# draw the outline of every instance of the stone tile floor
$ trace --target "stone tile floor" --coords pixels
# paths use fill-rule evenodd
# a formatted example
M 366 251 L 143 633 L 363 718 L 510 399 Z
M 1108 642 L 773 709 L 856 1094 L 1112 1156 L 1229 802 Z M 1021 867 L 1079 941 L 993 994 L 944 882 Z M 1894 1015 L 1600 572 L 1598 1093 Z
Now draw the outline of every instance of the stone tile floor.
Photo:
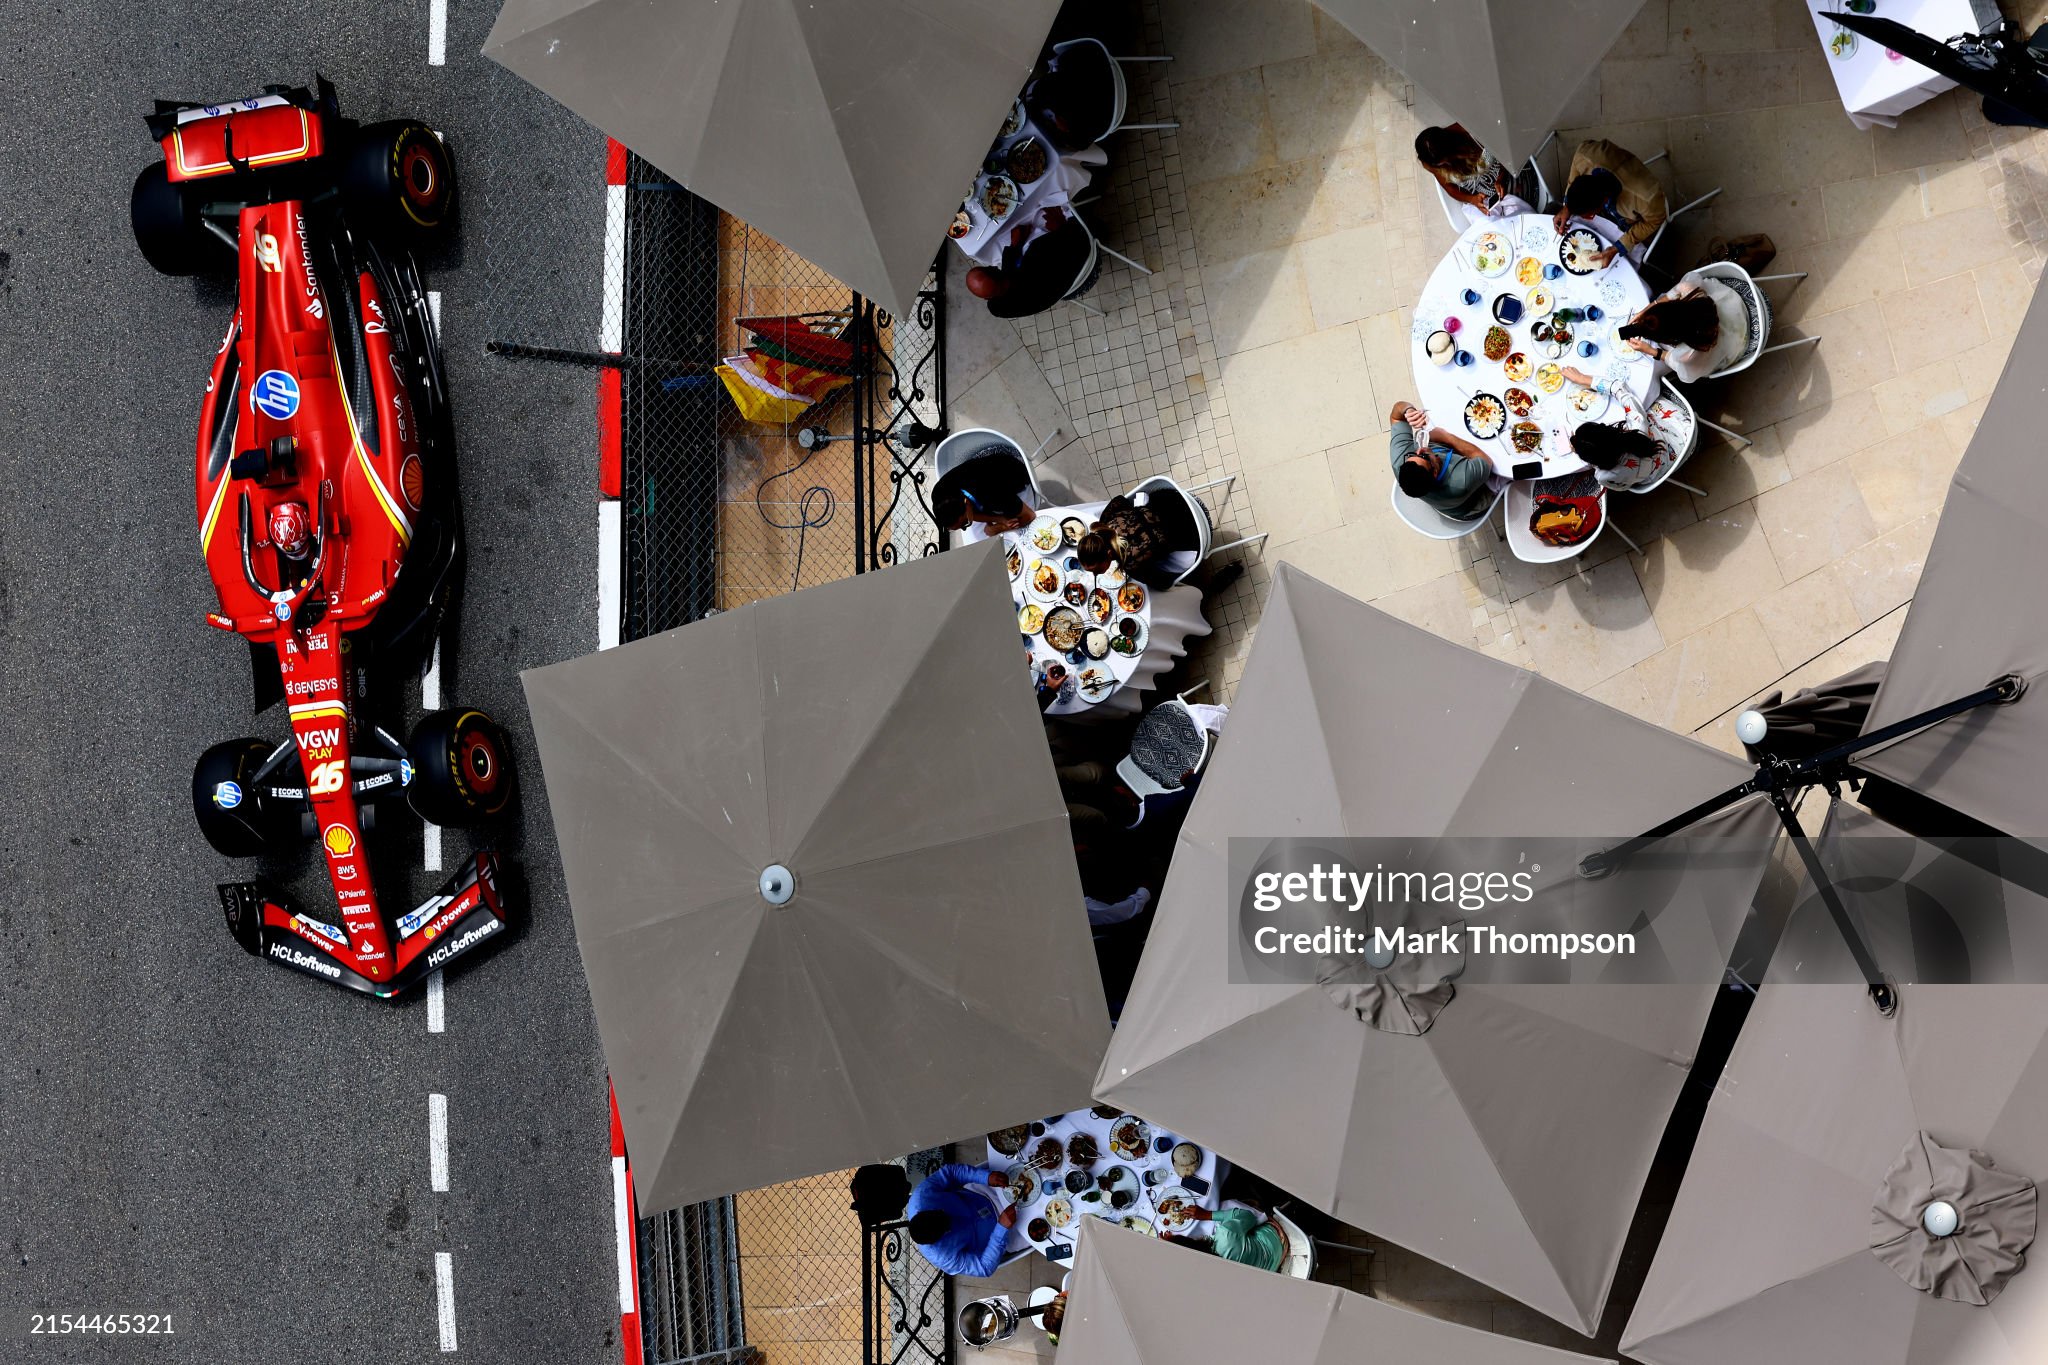
M 1858 131 L 1847 121 L 1803 0 L 1651 0 L 1568 109 L 1546 171 L 1555 188 L 1569 147 L 1585 135 L 1611 136 L 1659 163 L 1690 196 L 1721 186 L 1721 197 L 1677 224 L 1659 259 L 1683 267 L 1713 235 L 1766 230 L 1780 247 L 1773 272 L 1810 271 L 1806 281 L 1771 286 L 1779 339 L 1818 334 L 1819 346 L 1766 357 L 1744 375 L 1691 387 L 1701 412 L 1755 442 L 1702 446 L 1683 474 L 1705 497 L 1670 488 L 1613 508 L 1642 553 L 1606 536 L 1580 560 L 1538 568 L 1515 560 L 1494 528 L 1457 542 L 1428 542 L 1395 521 L 1387 499 L 1386 412 L 1412 389 L 1408 336 L 1412 302 L 1452 234 L 1410 149 L 1417 129 L 1443 118 L 1405 80 L 1305 0 L 1145 0 L 1132 42 L 1175 61 L 1129 68 L 1135 121 L 1179 119 L 1178 132 L 1120 133 L 1095 217 L 1102 239 L 1151 268 L 1149 276 L 1112 262 L 1089 302 L 1009 325 L 956 303 L 950 319 L 953 425 L 992 425 L 1046 444 L 1050 471 L 1093 494 L 1163 471 L 1189 482 L 1238 475 L 1216 512 L 1220 539 L 1255 529 L 1271 537 L 1244 580 L 1211 604 L 1212 635 L 1185 673 L 1233 689 L 1275 561 L 1288 560 L 1389 612 L 1681 731 L 1733 748 L 1728 719 L 1758 693 L 1820 679 L 1890 652 L 1951 474 L 1999 374 L 2048 247 L 2048 138 L 1988 125 L 1957 91 L 1908 112 L 1895 130 Z M 2031 0 L 2012 17 L 2038 21 L 2048 4 Z

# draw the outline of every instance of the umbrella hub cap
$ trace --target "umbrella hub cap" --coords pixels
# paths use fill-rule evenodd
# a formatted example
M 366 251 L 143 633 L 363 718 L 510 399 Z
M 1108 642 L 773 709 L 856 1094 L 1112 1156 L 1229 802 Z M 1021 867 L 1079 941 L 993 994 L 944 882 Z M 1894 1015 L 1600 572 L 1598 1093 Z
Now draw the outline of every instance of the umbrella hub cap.
M 769 865 L 761 872 L 758 883 L 761 896 L 769 904 L 779 906 L 787 904 L 793 897 L 796 885 L 794 875 L 786 866 L 778 863 Z
M 1985 1153 L 1944 1146 L 1923 1131 L 1908 1142 L 1879 1187 L 1872 1207 L 1869 1240 L 1871 1251 L 1911 1287 L 1935 1297 L 1975 1306 L 1988 1305 L 2022 1267 L 2037 1230 L 2037 1190 L 2031 1178 L 1997 1168 Z
M 1422 952 L 1398 951 L 1393 943 L 1382 943 L 1376 933 L 1369 944 L 1354 954 L 1327 958 L 1321 962 L 1317 983 L 1335 1004 L 1355 1014 L 1362 1023 L 1382 1031 L 1416 1037 L 1428 1031 L 1437 1017 L 1455 998 L 1454 979 L 1464 971 L 1464 952 L 1443 946 L 1457 940 L 1431 935 L 1416 936 L 1430 947 Z

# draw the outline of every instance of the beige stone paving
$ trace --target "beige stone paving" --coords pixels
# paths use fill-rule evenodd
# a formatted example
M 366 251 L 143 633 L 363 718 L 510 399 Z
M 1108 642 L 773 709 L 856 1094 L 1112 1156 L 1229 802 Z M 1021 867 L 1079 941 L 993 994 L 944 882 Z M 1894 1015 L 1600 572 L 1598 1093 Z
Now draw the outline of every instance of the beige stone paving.
M 1046 440 L 1051 470 L 1092 495 L 1165 471 L 1188 482 L 1240 474 L 1218 511 L 1219 537 L 1254 528 L 1271 536 L 1247 580 L 1211 607 L 1217 631 L 1189 668 L 1233 688 L 1273 563 L 1288 560 L 1406 620 L 1727 746 L 1727 716 L 1764 691 L 1806 678 L 1820 662 L 1881 654 L 1916 581 L 1935 516 L 2038 279 L 2048 231 L 2048 138 L 1989 126 L 1959 91 L 1910 111 L 1895 130 L 1860 131 L 1847 121 L 1802 0 L 1651 0 L 1568 109 L 1545 172 L 1557 187 L 1566 150 L 1585 135 L 1612 136 L 1645 155 L 1665 148 L 1678 202 L 1718 186 L 1723 196 L 1676 225 L 1659 260 L 1682 267 L 1716 234 L 1768 230 L 1781 248 L 1772 272 L 1809 271 L 1806 281 L 1771 285 L 1779 340 L 1818 334 L 1820 346 L 1768 356 L 1742 375 L 1690 387 L 1700 411 L 1755 443 L 1703 445 L 1682 477 L 1705 490 L 1610 499 L 1611 513 L 1643 551 L 1608 535 L 1576 562 L 1538 567 L 1515 561 L 1494 526 L 1461 542 L 1429 542 L 1402 527 L 1388 507 L 1387 410 L 1411 391 L 1410 304 L 1452 235 L 1410 150 L 1416 129 L 1441 117 L 1402 77 L 1304 0 L 1150 0 L 1146 41 L 1177 60 L 1131 71 L 1135 117 L 1180 119 L 1179 132 L 1120 134 L 1098 223 L 1103 239 L 1155 269 L 1150 277 L 1113 264 L 1090 299 L 1104 318 L 1068 305 L 1016 326 L 954 312 L 954 414 Z

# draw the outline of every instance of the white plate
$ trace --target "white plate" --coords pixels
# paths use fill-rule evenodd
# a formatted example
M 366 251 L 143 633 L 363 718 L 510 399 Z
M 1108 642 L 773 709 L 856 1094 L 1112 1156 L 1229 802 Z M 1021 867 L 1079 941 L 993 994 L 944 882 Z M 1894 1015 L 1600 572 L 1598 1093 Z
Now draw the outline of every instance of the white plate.
M 1505 273 L 1513 266 L 1516 256 L 1514 247 L 1501 232 L 1491 231 L 1477 237 L 1471 246 L 1470 257 L 1474 271 L 1485 278 L 1496 278 Z
M 1187 1211 L 1200 1208 L 1199 1199 L 1183 1186 L 1173 1185 L 1157 1189 L 1153 1194 L 1154 1222 L 1160 1230 L 1175 1232 L 1186 1229 L 1196 1220 L 1184 1213 L 1181 1217 L 1175 1218 L 1161 1211 L 1169 1199 L 1177 1198 L 1184 1201 Z
M 1022 540 L 1027 553 L 1050 559 L 1062 550 L 1063 540 L 1059 518 L 1049 515 L 1040 515 L 1022 534 Z
M 1027 596 L 1035 602 L 1048 606 L 1063 605 L 1061 593 L 1065 582 L 1065 575 L 1055 560 L 1027 556 L 1021 581 Z M 1050 591 L 1043 590 L 1038 583 L 1038 567 L 1042 564 L 1051 570 L 1054 585 Z
M 1566 406 L 1572 417 L 1574 426 L 1585 421 L 1597 420 L 1606 410 L 1610 402 L 1609 396 L 1593 389 L 1581 388 L 1568 382 L 1565 397 Z

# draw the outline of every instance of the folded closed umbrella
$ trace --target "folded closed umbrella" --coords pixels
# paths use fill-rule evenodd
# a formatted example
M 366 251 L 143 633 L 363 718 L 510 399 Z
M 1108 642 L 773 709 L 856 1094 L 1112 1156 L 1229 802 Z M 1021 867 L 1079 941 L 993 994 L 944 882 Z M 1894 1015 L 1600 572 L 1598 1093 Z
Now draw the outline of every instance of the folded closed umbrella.
M 1063 804 L 1021 652 L 999 543 L 992 542 L 729 611 L 622 647 L 523 674 L 583 960 L 644 1212 L 901 1154 L 1083 1104 L 1109 1030 Z
M 1753 758 L 1768 754 L 1788 757 L 1817 754 L 1853 739 L 1861 733 L 1874 697 L 1883 680 L 1887 665 L 1879 660 L 1812 687 L 1801 688 L 1788 697 L 1775 690 L 1757 700 L 1754 707 L 1764 718 L 1768 728 L 1763 742 L 1745 746 Z
M 1866 724 L 1866 733 L 1969 694 L 2004 674 L 2015 674 L 2030 685 L 2016 702 L 1981 707 L 1857 759 L 1856 764 L 2008 835 L 2048 835 L 2048 801 L 2041 796 L 2048 759 L 2048 595 L 2048 484 L 2041 472 L 2040 414 L 2048 400 L 2048 299 L 2035 295 L 1998 384 L 1956 470 L 1900 636 Z
M 1344 1289 L 1265 1271 L 1084 1219 L 1057 1351 L 1061 1365 L 1190 1365 L 1194 1362 L 1256 1361 L 1264 1365 L 1591 1365 L 1594 1358 L 1499 1335 L 1398 1308 Z
M 686 0 L 505 0 L 483 51 L 694 191 L 898 314 L 906 314 L 987 151 L 1033 66 L 1060 5 L 1054 0 Z
M 1685 1078 L 1731 948 L 1763 874 L 1776 824 L 1766 805 L 1743 802 L 1700 828 L 1730 849 L 1723 861 L 1668 880 L 1632 868 L 1597 886 L 1607 908 L 1653 917 L 1670 984 L 1597 984 L 1616 963 L 1579 960 L 1566 984 L 1460 980 L 1445 992 L 1442 963 L 1401 955 L 1379 973 L 1303 984 L 1233 982 L 1230 841 L 1284 837 L 1493 837 L 1513 867 L 1516 847 L 1546 836 L 1607 836 L 1639 827 L 1645 810 L 1683 810 L 1744 777 L 1740 761 L 1391 618 L 1284 564 L 1276 579 L 1232 713 L 1180 836 L 1140 970 L 1094 1092 L 1210 1147 L 1341 1219 L 1424 1254 L 1589 1334 L 1595 1329 L 1648 1168 Z
M 1880 964 L 1900 985 L 1895 1012 L 1880 1013 L 1825 910 L 1815 901 L 1795 914 L 1712 1098 L 1666 1229 L 1620 1347 L 1646 1365 L 1808 1365 L 1822 1360 L 1887 1365 L 2030 1365 L 2048 1358 L 2048 1273 L 2027 1264 L 2038 1226 L 2036 1182 L 2048 1174 L 2048 1006 L 2040 897 L 1960 864 L 1941 846 L 1918 843 L 1838 804 L 1819 848 Z
M 1556 126 L 1558 117 L 1641 8 L 1645 0 L 1554 0 L 1539 4 L 1523 0 L 1315 0 L 1318 4 L 1452 115 L 1476 139 L 1513 168 L 1528 160 Z

